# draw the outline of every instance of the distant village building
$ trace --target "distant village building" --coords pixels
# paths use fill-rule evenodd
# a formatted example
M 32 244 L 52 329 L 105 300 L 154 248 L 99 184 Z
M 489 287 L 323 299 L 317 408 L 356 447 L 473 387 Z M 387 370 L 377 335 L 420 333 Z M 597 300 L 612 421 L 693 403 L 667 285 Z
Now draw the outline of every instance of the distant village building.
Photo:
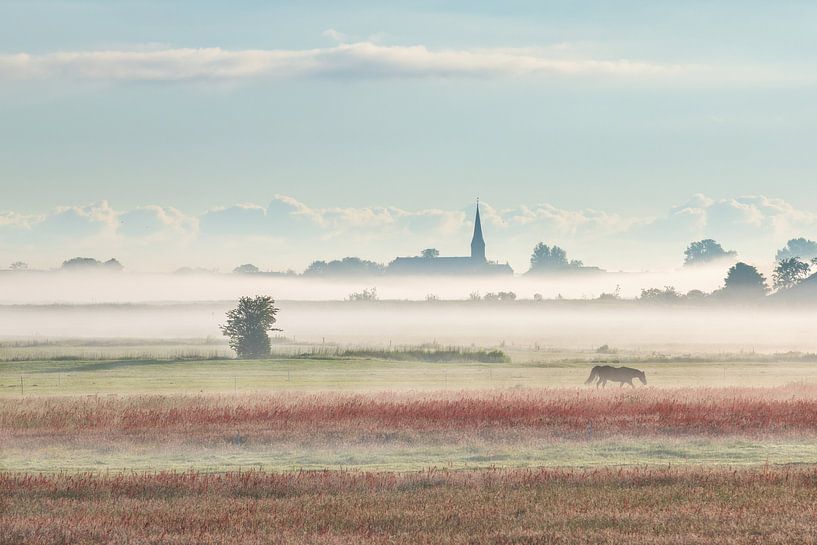
M 513 274 L 512 268 L 507 264 L 501 264 L 486 260 L 486 248 L 482 229 L 478 203 L 477 203 L 473 236 L 471 243 L 471 255 L 463 257 L 445 257 L 433 256 L 399 257 L 390 263 L 387 269 L 387 273 L 398 274 L 412 274 L 416 275 L 425 274 L 431 275 L 440 274 L 461 275 L 459 274 L 478 275 Z

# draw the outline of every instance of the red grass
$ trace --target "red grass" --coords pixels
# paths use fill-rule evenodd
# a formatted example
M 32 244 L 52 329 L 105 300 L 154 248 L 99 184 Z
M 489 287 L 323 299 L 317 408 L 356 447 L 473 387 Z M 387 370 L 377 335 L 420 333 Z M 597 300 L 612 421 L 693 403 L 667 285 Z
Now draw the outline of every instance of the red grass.
M 591 428 L 594 437 L 616 434 L 639 436 L 656 435 L 732 435 L 817 434 L 817 386 L 790 386 L 777 388 L 665 389 L 614 390 L 541 390 L 466 392 L 439 395 L 417 394 L 312 394 L 255 395 L 247 397 L 219 396 L 147 396 L 63 398 L 31 398 L 0 401 L 0 434 L 10 437 L 39 436 L 81 436 L 112 432 L 143 437 L 169 433 L 196 438 L 240 429 L 243 436 L 263 435 L 273 437 L 306 437 L 316 434 L 342 434 L 352 436 L 405 432 L 469 434 L 498 431 L 533 431 L 541 435 L 582 438 Z
M 74 543 L 184 544 L 337 543 L 419 544 L 432 543 L 471 544 L 670 544 L 814 543 L 817 532 L 817 471 L 813 468 L 760 469 L 740 471 L 696 469 L 672 470 L 640 469 L 614 470 L 488 470 L 473 472 L 426 471 L 412 474 L 333 472 L 197 474 L 160 473 L 152 475 L 63 475 L 41 476 L 0 474 L 0 544 L 52 545 Z

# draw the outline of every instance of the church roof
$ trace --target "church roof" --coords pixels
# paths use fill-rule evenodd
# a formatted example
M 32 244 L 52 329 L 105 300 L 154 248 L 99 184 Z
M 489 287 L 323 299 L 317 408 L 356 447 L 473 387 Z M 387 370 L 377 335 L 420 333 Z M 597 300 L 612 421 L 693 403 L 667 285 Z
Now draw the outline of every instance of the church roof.
M 476 242 L 484 245 L 484 241 L 479 210 L 479 203 L 477 202 L 474 230 L 472 241 L 472 245 Z

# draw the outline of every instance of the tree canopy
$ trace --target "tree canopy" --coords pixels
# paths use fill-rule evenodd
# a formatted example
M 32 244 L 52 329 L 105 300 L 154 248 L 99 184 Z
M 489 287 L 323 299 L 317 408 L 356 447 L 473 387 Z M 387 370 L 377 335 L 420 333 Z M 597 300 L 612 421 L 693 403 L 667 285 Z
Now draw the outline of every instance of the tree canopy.
M 63 262 L 61 268 L 65 270 L 91 269 L 98 268 L 101 264 L 101 262 L 93 258 L 83 257 L 74 257 Z
M 323 261 L 314 261 L 304 272 L 304 276 L 354 276 L 377 275 L 381 274 L 385 269 L 383 265 L 372 261 L 361 259 L 357 257 L 346 257 L 341 260 Z
M 763 297 L 768 291 L 768 287 L 764 275 L 759 272 L 756 267 L 742 262 L 738 262 L 730 268 L 724 281 L 725 283 L 724 288 L 720 290 L 721 294 L 733 297 L 746 298 L 756 298 Z
M 123 268 L 122 264 L 116 259 L 112 258 L 104 262 L 104 263 L 96 259 L 88 257 L 75 257 L 63 262 L 61 269 L 66 270 L 71 270 L 75 271 L 82 270 L 96 270 L 117 271 L 121 271 Z
M 674 286 L 665 286 L 664 289 L 654 288 L 642 289 L 639 299 L 646 302 L 665 303 L 673 303 L 679 301 L 683 296 L 678 292 Z
M 568 261 L 567 254 L 565 250 L 558 246 L 554 245 L 551 247 L 540 241 L 534 248 L 530 260 L 530 268 L 529 272 L 547 272 L 571 269 L 577 269 L 583 267 L 583 262 L 576 260 Z
M 719 243 L 712 239 L 705 239 L 690 243 L 684 253 L 685 256 L 684 265 L 693 265 L 709 263 L 718 260 L 728 258 L 733 258 L 737 256 L 737 252 L 729 250 L 725 250 Z
M 260 272 L 260 270 L 257 266 L 247 263 L 249 264 L 243 264 L 235 268 L 233 272 L 237 274 L 255 274 Z
M 428 258 L 426 259 L 439 257 L 440 253 L 436 248 L 428 248 L 423 250 L 422 249 L 421 256 L 424 258 Z
M 808 261 L 817 257 L 817 242 L 800 237 L 801 238 L 790 239 L 784 248 L 779 249 L 776 254 L 776 262 L 792 258 L 799 258 L 804 261 Z
M 236 308 L 230 310 L 227 314 L 227 323 L 220 326 L 224 336 L 228 337 L 230 346 L 236 353 L 239 358 L 258 358 L 268 356 L 270 352 L 270 339 L 268 333 L 272 331 L 282 331 L 272 326 L 276 323 L 276 316 L 279 309 L 275 307 L 273 298 L 269 296 L 258 296 L 254 297 L 241 297 Z
M 796 257 L 792 257 L 779 260 L 774 272 L 773 279 L 774 289 L 781 290 L 789 289 L 798 284 L 809 275 L 810 269 L 810 264 L 802 261 Z

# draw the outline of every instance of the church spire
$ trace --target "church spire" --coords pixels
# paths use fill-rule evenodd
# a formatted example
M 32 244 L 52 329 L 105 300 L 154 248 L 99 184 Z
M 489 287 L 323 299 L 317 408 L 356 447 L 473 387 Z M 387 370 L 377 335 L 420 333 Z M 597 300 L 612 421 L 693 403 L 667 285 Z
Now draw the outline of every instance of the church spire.
M 473 237 L 471 243 L 471 256 L 472 260 L 477 260 L 482 262 L 486 261 L 485 252 L 485 244 L 483 236 L 479 211 L 479 198 L 477 200 L 476 212 Z

